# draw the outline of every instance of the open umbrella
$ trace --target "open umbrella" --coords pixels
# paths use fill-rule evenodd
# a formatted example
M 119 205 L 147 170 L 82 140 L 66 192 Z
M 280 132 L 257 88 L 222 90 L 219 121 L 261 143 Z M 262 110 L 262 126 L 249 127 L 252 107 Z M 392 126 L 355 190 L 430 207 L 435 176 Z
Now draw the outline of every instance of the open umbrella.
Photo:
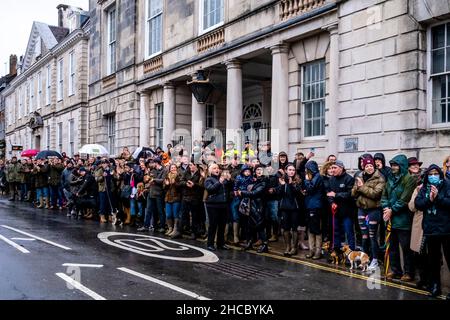
M 56 157 L 61 159 L 62 158 L 61 153 L 60 155 L 57 151 L 49 150 L 45 150 L 40 152 L 36 155 L 36 159 L 46 159 Z
M 89 145 L 84 145 L 79 151 L 80 154 L 88 154 L 94 156 L 108 156 L 109 154 L 105 147 L 102 146 L 97 144 L 87 144 Z
M 36 156 L 39 152 L 39 150 L 33 149 L 28 149 L 30 150 L 26 150 L 21 153 L 21 157 L 26 157 L 30 158 Z
M 136 159 L 143 158 L 147 158 L 152 156 L 156 154 L 154 150 L 148 147 L 140 147 L 136 149 L 132 155 L 133 158 Z

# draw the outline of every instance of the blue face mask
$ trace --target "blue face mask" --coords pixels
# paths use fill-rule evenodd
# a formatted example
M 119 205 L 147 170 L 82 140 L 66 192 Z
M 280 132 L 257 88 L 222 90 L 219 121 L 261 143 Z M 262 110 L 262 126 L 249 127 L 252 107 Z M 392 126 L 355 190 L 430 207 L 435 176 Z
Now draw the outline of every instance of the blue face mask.
M 428 176 L 428 182 L 433 185 L 435 185 L 439 184 L 440 180 L 440 176 L 432 175 L 434 176 Z

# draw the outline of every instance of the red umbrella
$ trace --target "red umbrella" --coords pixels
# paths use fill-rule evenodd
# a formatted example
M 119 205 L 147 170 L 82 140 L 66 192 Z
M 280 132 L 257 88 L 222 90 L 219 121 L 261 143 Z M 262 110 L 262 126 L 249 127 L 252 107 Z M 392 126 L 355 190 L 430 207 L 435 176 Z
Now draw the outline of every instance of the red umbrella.
M 39 150 L 33 149 L 29 149 L 31 150 L 26 150 L 21 153 L 21 156 L 24 157 L 28 157 L 30 158 L 36 156 L 39 152 Z

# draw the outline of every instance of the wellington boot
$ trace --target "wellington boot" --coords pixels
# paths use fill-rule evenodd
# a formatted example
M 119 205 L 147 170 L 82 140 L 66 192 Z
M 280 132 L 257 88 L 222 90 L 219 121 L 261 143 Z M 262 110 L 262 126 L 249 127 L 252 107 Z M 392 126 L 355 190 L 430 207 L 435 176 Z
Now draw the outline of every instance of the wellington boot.
M 229 225 L 227 222 L 225 225 L 224 236 L 224 238 L 226 243 L 230 241 L 228 241 L 229 229 Z
M 240 244 L 239 243 L 239 224 L 236 222 L 234 222 L 233 225 L 233 243 L 236 245 Z
M 180 222 L 182 222 L 178 219 L 175 219 L 174 224 L 173 232 L 170 234 L 170 238 L 173 239 L 181 238 L 180 226 Z
M 309 232 L 308 234 L 309 250 L 310 250 L 308 254 L 307 253 L 306 258 L 312 258 L 314 255 L 315 237 L 317 237 L 313 234 Z
M 107 223 L 108 222 L 104 215 L 101 215 L 100 218 L 100 222 L 103 223 Z
M 51 207 L 50 202 L 48 197 L 44 197 L 45 205 L 46 205 L 45 207 L 46 209 L 50 209 Z
M 290 256 L 291 246 L 291 232 L 289 231 L 284 231 L 283 234 L 283 236 L 286 248 L 284 254 L 282 255 L 286 256 Z
M 313 260 L 317 260 L 321 258 L 322 256 L 322 235 L 316 235 L 315 238 L 315 255 L 313 256 Z
M 309 250 L 312 248 L 310 248 L 305 240 L 305 236 L 306 232 L 307 231 L 302 230 L 298 231 L 299 235 L 299 248 L 302 250 Z
M 165 233 L 166 236 L 170 236 L 172 233 L 174 229 L 173 226 L 174 224 L 174 220 L 172 219 L 167 219 L 168 230 Z
M 290 254 L 293 255 L 297 255 L 298 251 L 298 232 L 294 230 L 292 233 L 292 249 L 290 250 Z
M 131 223 L 131 219 L 130 208 L 124 208 L 124 213 L 126 218 L 123 224 L 125 225 L 129 225 Z
M 44 200 L 42 196 L 39 200 L 39 204 L 36 208 L 42 209 L 42 207 L 43 209 L 45 205 L 44 204 Z

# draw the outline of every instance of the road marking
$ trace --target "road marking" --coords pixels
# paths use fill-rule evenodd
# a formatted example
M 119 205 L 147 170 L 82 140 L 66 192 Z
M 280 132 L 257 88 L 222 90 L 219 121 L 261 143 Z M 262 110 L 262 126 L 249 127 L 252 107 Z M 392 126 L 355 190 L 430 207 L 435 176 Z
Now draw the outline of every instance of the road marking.
M 92 264 L 83 264 L 69 263 L 65 263 L 61 265 L 64 266 L 70 267 L 68 266 L 77 267 L 83 267 L 98 268 L 102 268 L 103 266 L 104 265 Z
M 75 288 L 81 291 L 95 300 L 108 300 L 83 285 L 80 282 L 76 281 L 66 274 L 62 273 L 56 273 L 56 275 L 71 285 Z
M 29 253 L 31 252 L 16 243 L 1 235 L 0 234 L 0 239 L 4 241 L 8 244 L 15 248 L 23 253 Z
M 161 280 L 152 277 L 132 270 L 127 268 L 121 267 L 122 268 L 118 268 L 118 270 L 128 273 L 149 281 L 156 283 L 165 287 L 186 295 L 199 300 L 211 300 L 211 299 L 201 296 L 195 293 L 182 288 Z
M 19 238 L 13 237 L 15 238 L 11 238 L 11 240 L 22 241 L 34 241 L 37 239 L 31 238 Z
M 54 246 L 61 248 L 65 250 L 72 250 L 71 248 L 64 246 L 48 240 L 42 238 L 31 234 L 17 229 L 15 228 L 4 225 L 1 226 L 3 227 L 14 231 L 25 235 L 41 241 Z
M 402 285 L 384 280 L 373 278 L 366 276 L 342 270 L 337 270 L 330 267 L 324 266 L 317 264 L 292 258 L 284 257 L 271 254 L 267 253 L 259 253 L 247 251 L 249 253 L 261 256 L 265 256 L 294 263 L 299 264 L 326 271 L 362 280 L 369 281 L 373 283 L 376 283 L 406 291 L 409 291 L 414 293 L 423 295 L 430 296 L 430 293 L 426 291 Z M 440 299 L 444 299 L 447 297 L 443 296 L 439 296 Z

